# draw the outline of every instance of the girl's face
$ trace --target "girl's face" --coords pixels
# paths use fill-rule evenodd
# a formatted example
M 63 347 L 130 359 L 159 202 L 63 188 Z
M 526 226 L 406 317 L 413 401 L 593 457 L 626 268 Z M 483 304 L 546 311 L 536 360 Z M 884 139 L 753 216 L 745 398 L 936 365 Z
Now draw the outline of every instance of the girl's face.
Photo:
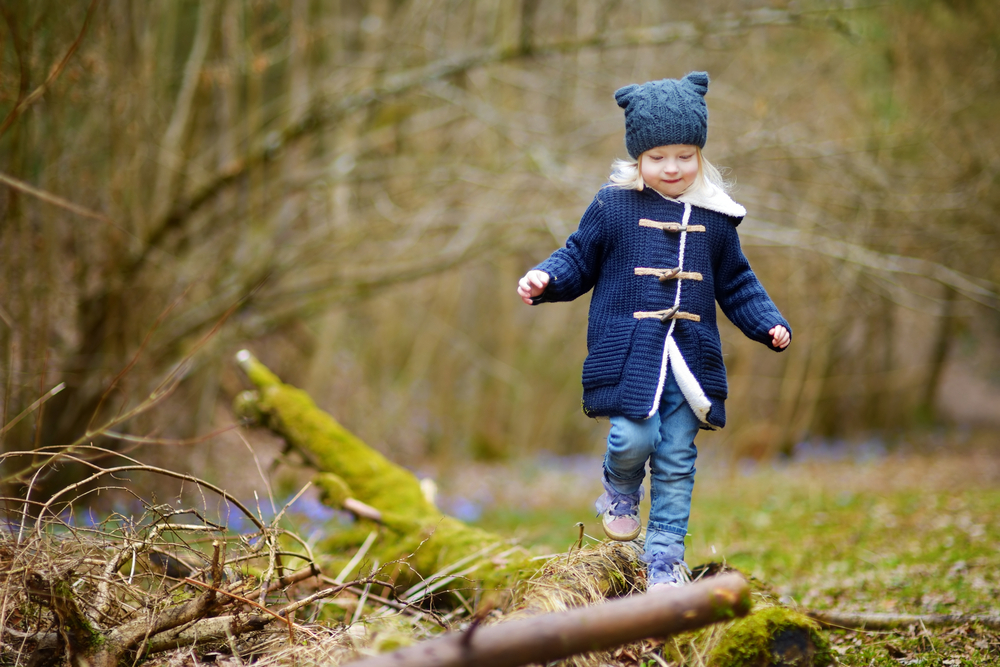
M 640 173 L 645 184 L 666 196 L 674 198 L 680 195 L 692 185 L 697 177 L 700 165 L 697 146 L 692 145 L 665 145 L 648 150 L 639 157 Z

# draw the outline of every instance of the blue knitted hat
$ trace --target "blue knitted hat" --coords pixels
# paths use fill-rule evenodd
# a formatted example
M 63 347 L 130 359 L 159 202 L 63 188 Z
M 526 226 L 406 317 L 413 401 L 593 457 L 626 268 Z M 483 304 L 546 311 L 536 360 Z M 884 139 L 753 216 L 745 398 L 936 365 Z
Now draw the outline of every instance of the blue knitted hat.
M 645 151 L 659 146 L 677 144 L 689 144 L 703 148 L 707 139 L 708 110 L 704 97 L 708 90 L 709 78 L 707 72 L 691 72 L 682 79 L 665 79 L 640 85 L 632 84 L 619 89 L 615 94 L 616 103 L 625 111 L 625 143 L 630 156 L 637 158 Z

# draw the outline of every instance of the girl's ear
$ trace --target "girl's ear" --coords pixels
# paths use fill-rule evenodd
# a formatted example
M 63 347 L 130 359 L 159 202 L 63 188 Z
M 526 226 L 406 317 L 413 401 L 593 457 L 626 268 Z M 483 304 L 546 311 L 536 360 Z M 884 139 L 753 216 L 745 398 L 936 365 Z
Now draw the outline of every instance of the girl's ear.
M 627 109 L 635 92 L 641 87 L 636 84 L 631 84 L 617 90 L 615 94 L 615 98 L 618 105 L 623 109 Z
M 642 176 L 641 168 L 642 154 L 637 158 L 636 165 L 636 171 L 637 185 L 636 190 L 640 192 L 644 190 L 645 185 L 644 180 Z

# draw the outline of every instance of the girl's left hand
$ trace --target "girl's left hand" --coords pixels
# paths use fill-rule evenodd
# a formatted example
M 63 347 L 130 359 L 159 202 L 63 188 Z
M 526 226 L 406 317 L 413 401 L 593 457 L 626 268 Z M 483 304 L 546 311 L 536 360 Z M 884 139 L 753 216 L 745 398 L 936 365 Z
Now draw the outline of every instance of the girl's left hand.
M 776 348 L 783 349 L 789 345 L 790 341 L 790 334 L 786 328 L 780 324 L 770 329 L 768 333 L 772 336 L 772 346 Z

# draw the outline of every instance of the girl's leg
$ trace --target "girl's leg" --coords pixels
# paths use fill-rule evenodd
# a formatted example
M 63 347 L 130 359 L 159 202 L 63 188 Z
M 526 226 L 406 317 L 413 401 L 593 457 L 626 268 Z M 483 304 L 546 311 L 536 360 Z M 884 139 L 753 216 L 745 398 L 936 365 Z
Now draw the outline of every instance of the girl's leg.
M 602 523 L 605 533 L 614 540 L 629 541 L 638 537 L 641 529 L 638 507 L 642 497 L 642 481 L 645 474 L 645 465 L 659 438 L 659 417 L 655 416 L 647 420 L 636 421 L 621 417 L 612 417 L 604 468 L 603 481 L 605 492 L 596 502 L 597 512 L 602 516 Z
M 687 530 L 694 481 L 697 450 L 694 441 L 700 427 L 700 422 L 688 405 L 671 373 L 668 373 L 659 413 L 659 441 L 651 457 L 650 464 L 651 483 L 650 488 L 651 506 L 646 538 L 646 551 L 647 557 L 660 553 L 668 553 L 679 560 L 683 559 L 684 540 Z
M 641 486 L 645 473 L 646 462 L 653 453 L 660 438 L 660 415 L 654 415 L 647 420 L 634 420 L 623 417 L 612 417 L 604 463 L 605 483 L 616 492 L 626 494 L 636 493 Z

